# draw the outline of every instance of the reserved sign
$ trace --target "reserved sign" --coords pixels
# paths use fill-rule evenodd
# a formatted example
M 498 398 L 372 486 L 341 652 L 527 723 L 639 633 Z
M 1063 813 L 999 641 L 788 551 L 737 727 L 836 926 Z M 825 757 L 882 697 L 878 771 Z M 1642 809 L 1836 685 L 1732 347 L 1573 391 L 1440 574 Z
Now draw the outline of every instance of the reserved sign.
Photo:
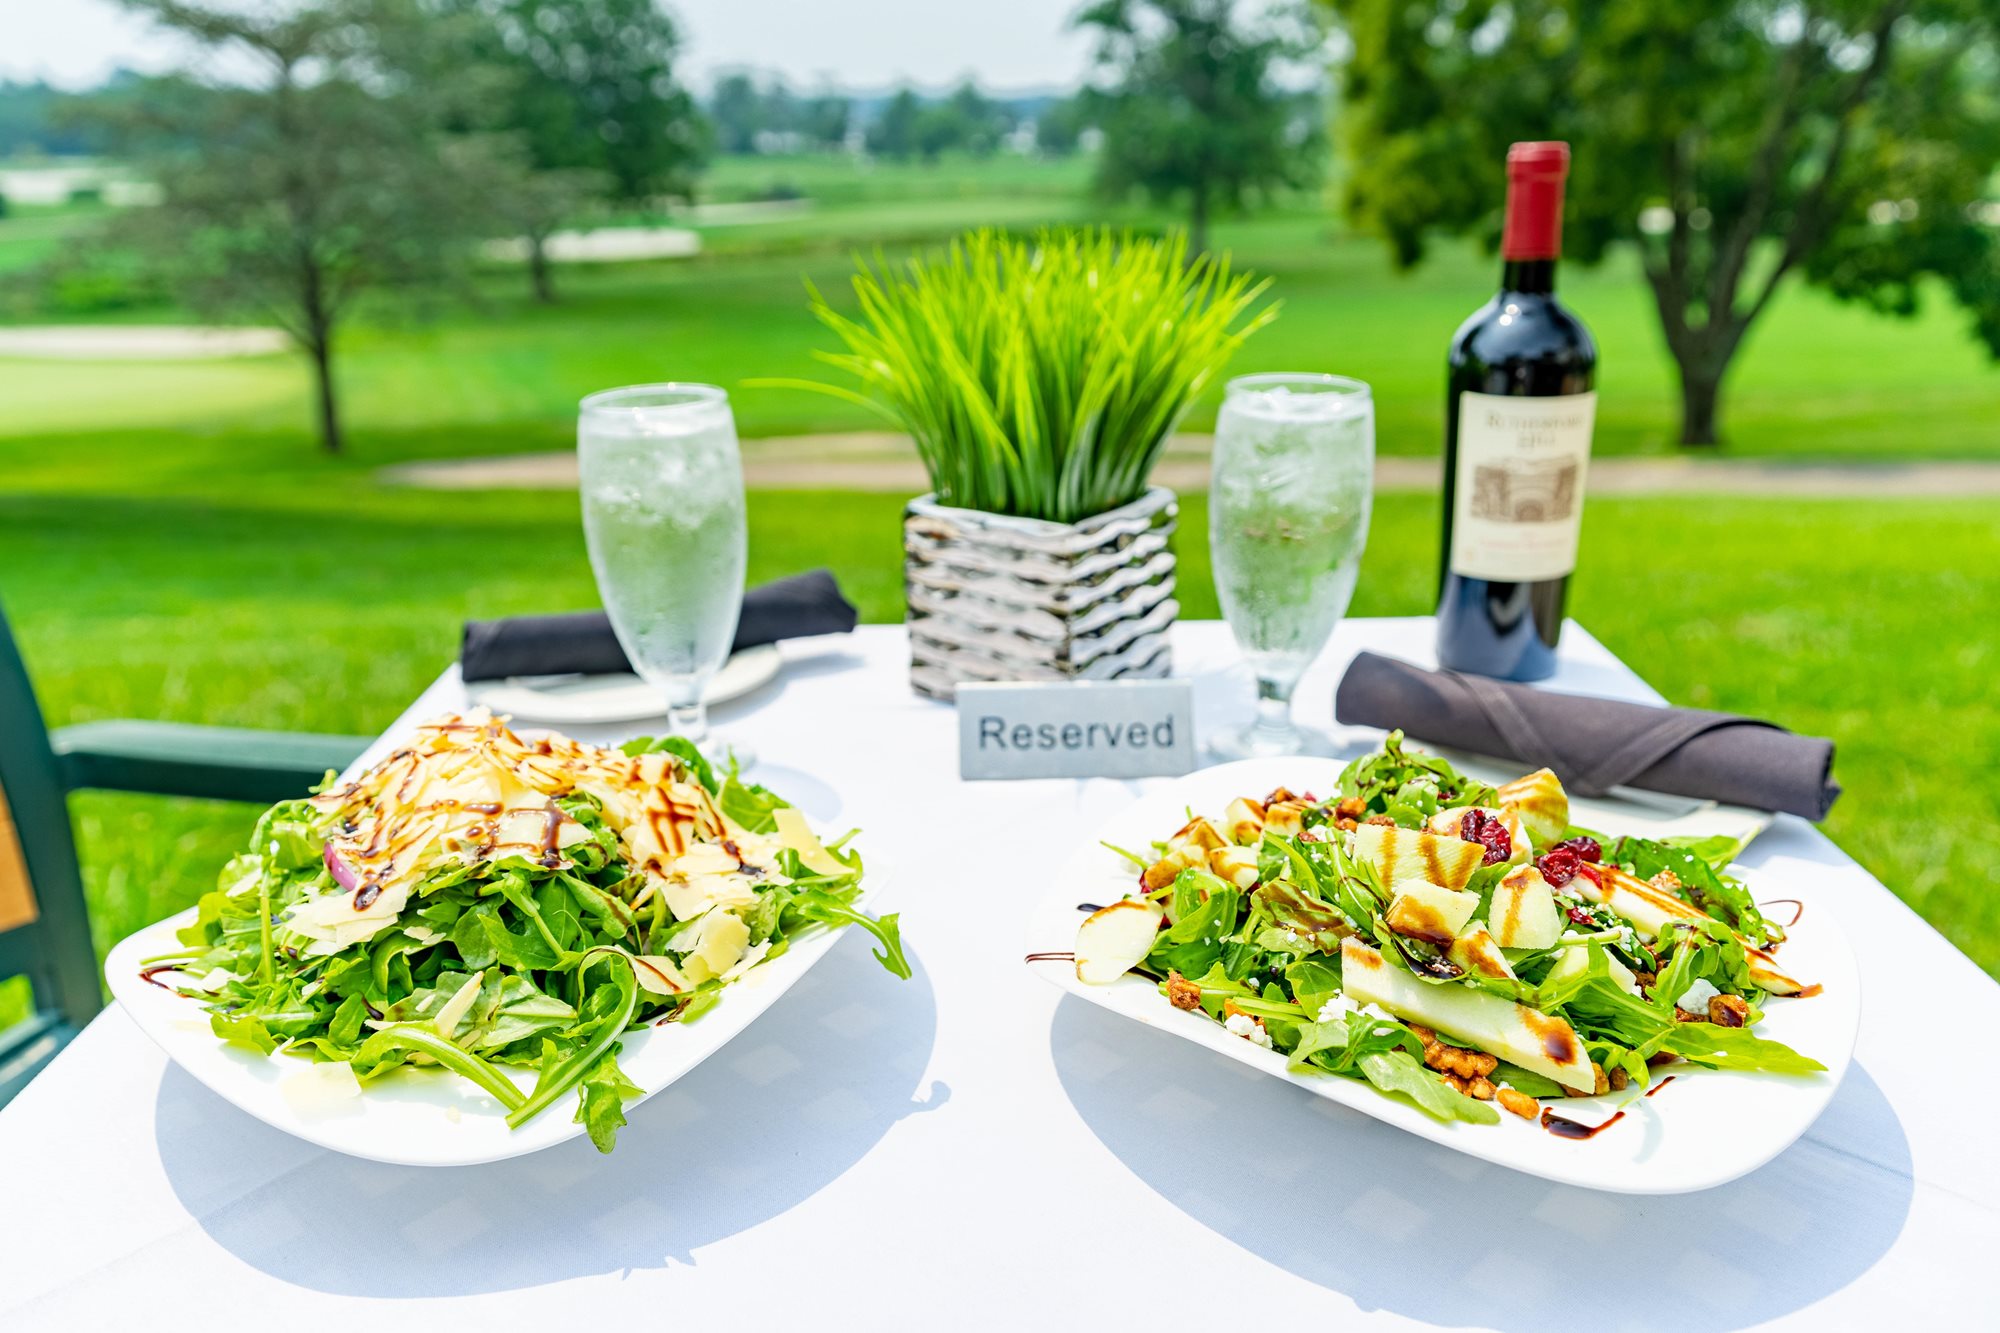
M 961 777 L 968 780 L 1062 777 L 1113 777 L 1178 776 L 1195 768 L 1192 690 L 1187 681 L 1142 680 L 1094 682 L 961 683 L 956 692 L 959 720 Z

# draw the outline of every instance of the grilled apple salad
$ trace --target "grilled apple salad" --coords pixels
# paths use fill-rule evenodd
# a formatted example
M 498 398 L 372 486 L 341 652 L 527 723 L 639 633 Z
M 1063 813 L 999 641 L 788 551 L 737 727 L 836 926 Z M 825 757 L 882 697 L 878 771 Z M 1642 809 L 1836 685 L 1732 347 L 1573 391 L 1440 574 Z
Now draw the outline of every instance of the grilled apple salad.
M 149 961 L 147 975 L 207 1004 L 217 1036 L 254 1051 L 344 1063 L 363 1084 L 402 1064 L 442 1066 L 492 1093 L 516 1128 L 568 1096 L 598 1149 L 610 1152 L 627 1098 L 640 1092 L 618 1069 L 621 1036 L 645 1024 L 694 1021 L 735 981 L 815 926 L 860 925 L 879 940 L 878 960 L 899 977 L 909 976 L 893 914 L 876 920 L 859 911 L 862 859 L 842 841 L 827 846 L 777 793 L 715 770 L 682 738 L 642 739 L 612 750 L 553 736 L 526 741 L 485 713 L 436 720 L 353 782 L 272 807 L 180 937 L 186 951 Z M 534 1086 L 524 1093 L 499 1067 L 533 1069 Z
M 1824 1066 L 1754 1032 L 1771 998 L 1811 994 L 1773 956 L 1785 937 L 1726 868 L 1741 848 L 1731 840 L 1610 839 L 1570 825 L 1568 799 L 1554 774 L 1544 769 L 1494 789 L 1462 776 L 1446 761 L 1408 749 L 1392 732 L 1381 751 L 1347 765 L 1331 798 L 1282 790 L 1234 801 L 1216 817 L 1198 815 L 1145 856 L 1113 847 L 1140 867 L 1138 891 L 1086 918 L 1075 942 L 1077 976 L 1104 985 L 1137 968 L 1175 1007 L 1204 1015 L 1243 1039 L 1287 1055 L 1292 1070 L 1359 1078 L 1442 1119 L 1496 1124 L 1499 1106 L 1558 1130 L 1573 1126 L 1540 1103 L 1649 1084 L 1663 1064 L 1802 1074 Z

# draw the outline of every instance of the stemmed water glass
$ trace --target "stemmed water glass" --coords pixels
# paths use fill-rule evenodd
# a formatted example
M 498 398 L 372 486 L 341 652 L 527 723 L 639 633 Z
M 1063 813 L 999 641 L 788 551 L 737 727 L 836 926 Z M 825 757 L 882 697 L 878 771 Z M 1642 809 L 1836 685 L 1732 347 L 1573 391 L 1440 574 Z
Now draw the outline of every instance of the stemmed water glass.
M 745 498 L 736 429 L 725 390 L 704 384 L 666 383 L 615 389 L 587 396 L 579 406 L 578 447 L 585 536 L 595 579 L 613 629 L 636 673 L 661 692 L 674 731 L 707 751 L 710 740 L 704 696 L 710 680 L 730 653 L 741 606 L 747 557 Z
M 1301 675 L 1325 645 L 1351 600 L 1368 531 L 1373 482 L 1374 422 L 1370 389 L 1363 382 L 1326 374 L 1260 374 L 1230 381 L 1216 429 L 1210 500 L 1210 535 L 1213 572 L 1223 615 L 1257 678 L 1257 716 L 1252 725 L 1210 743 L 1217 759 L 1333 752 L 1331 738 L 1298 727 L 1291 719 L 1291 698 Z

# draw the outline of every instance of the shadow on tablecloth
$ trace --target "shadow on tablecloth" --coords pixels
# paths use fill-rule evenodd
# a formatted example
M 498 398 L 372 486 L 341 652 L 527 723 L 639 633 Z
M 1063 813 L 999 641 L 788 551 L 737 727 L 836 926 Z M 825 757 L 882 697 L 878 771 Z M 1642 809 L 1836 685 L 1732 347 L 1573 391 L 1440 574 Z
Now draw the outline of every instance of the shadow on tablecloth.
M 1183 1041 L 1067 996 L 1058 1007 L 1050 1037 L 1058 1076 L 1081 1119 L 1136 1176 L 1194 1220 L 1279 1267 L 1349 1298 L 1365 1311 L 1385 1310 L 1428 1323 L 1516 1328 L 1656 1329 L 1664 1316 L 1679 1333 L 1740 1328 L 1791 1313 L 1843 1288 L 1869 1269 L 1899 1236 L 1912 1203 L 1911 1151 L 1897 1115 L 1865 1068 L 1852 1064 L 1823 1116 L 1799 1143 L 1756 1172 L 1713 1190 L 1683 1195 L 1628 1197 L 1555 1184 L 1455 1153 Z M 1128 1057 L 1108 1067 L 1090 1054 L 1109 1048 Z M 1163 1086 L 1199 1094 L 1163 1099 Z
M 583 1137 L 529 1156 L 473 1167 L 426 1169 L 346 1158 L 292 1138 L 234 1108 L 170 1064 L 159 1089 L 156 1117 L 159 1152 L 170 1184 L 186 1209 L 217 1242 L 248 1264 L 286 1282 L 329 1293 L 375 1297 L 449 1296 L 515 1290 L 587 1275 L 692 1262 L 692 1252 L 785 1213 L 839 1178 L 905 1116 L 941 1106 L 951 1093 L 942 1083 L 916 1087 L 931 1057 L 937 1021 L 933 991 L 920 959 L 910 950 L 913 978 L 898 982 L 870 956 L 870 939 L 858 931 L 843 940 L 766 1013 L 682 1080 L 632 1111 L 614 1154 L 602 1157 Z

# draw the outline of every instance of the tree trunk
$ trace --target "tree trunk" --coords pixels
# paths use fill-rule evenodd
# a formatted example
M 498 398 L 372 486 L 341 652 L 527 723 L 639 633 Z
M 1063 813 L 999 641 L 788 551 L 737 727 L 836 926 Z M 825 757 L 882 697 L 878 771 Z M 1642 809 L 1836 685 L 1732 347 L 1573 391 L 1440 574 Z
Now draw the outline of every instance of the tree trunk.
M 539 234 L 531 234 L 528 238 L 529 245 L 528 262 L 529 275 L 535 300 L 543 304 L 554 304 L 557 298 L 553 283 L 552 269 L 546 252 L 546 238 Z
M 1681 368 L 1682 420 L 1680 443 L 1685 446 L 1715 447 L 1720 443 L 1717 429 L 1721 378 L 1720 369 L 1712 370 L 1704 366 L 1683 364 Z
M 331 335 L 330 330 L 316 330 L 308 349 L 314 368 L 317 396 L 317 411 L 321 446 L 328 454 L 342 453 L 343 441 L 333 377 Z
M 1209 204 L 1208 190 L 1205 183 L 1197 183 L 1192 190 L 1191 213 L 1189 236 L 1191 259 L 1199 256 L 1207 251 Z

